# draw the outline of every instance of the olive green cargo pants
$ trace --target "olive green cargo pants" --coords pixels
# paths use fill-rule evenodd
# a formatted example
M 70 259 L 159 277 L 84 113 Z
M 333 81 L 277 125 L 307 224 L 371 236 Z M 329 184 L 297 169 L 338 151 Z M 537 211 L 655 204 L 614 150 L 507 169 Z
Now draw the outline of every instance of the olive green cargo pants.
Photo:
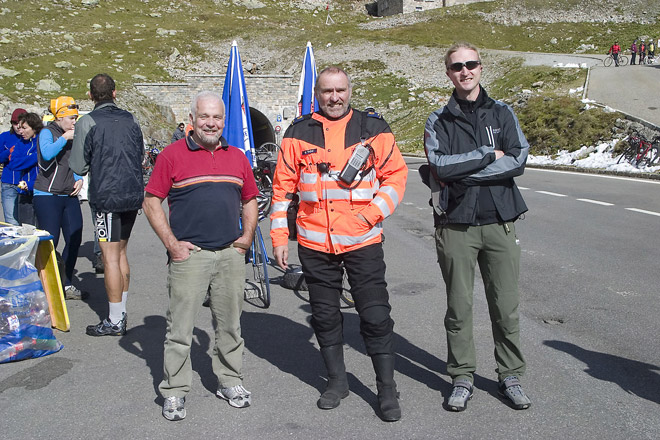
M 466 379 L 473 381 L 473 374 L 476 369 L 476 358 L 473 331 L 473 295 L 475 267 L 478 262 L 483 280 L 491 321 L 497 370 L 499 381 L 510 375 L 523 376 L 525 369 L 525 362 L 520 349 L 518 305 L 519 301 L 518 282 L 519 274 L 520 250 L 513 221 L 482 226 L 473 226 L 458 224 L 448 224 L 436 229 L 435 235 L 438 260 L 446 286 L 447 298 L 447 310 L 444 322 L 447 335 L 448 353 L 447 370 L 453 380 Z

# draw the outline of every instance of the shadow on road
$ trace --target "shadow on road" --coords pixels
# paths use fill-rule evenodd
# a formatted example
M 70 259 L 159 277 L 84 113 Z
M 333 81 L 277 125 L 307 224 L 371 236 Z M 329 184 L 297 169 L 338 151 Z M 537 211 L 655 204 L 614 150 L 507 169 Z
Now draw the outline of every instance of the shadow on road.
M 656 403 L 660 403 L 660 395 L 658 391 L 660 387 L 660 367 L 655 365 L 645 363 L 628 359 L 613 355 L 588 350 L 571 343 L 563 341 L 550 340 L 544 341 L 544 345 L 569 354 L 587 365 L 585 372 L 597 379 L 619 385 L 622 389 L 637 396 Z
M 325 368 L 318 350 L 310 340 L 315 337 L 309 324 L 301 324 L 282 316 L 259 312 L 243 311 L 241 325 L 246 348 L 256 356 L 269 362 L 280 370 L 293 376 L 321 393 L 325 386 Z M 119 339 L 119 345 L 128 352 L 144 360 L 152 377 L 156 403 L 162 403 L 158 387 L 163 377 L 163 346 L 166 330 L 166 320 L 164 316 L 152 315 L 144 317 L 144 324 L 132 327 L 128 333 Z M 451 381 L 441 377 L 446 375 L 446 363 L 437 357 L 395 333 L 396 371 L 441 393 L 446 398 L 451 392 Z M 212 371 L 211 346 L 211 337 L 203 330 L 194 328 L 191 352 L 192 369 L 199 374 L 203 387 L 215 395 L 218 381 Z M 363 342 L 359 332 L 359 319 L 356 313 L 344 313 L 345 344 L 363 354 L 370 370 L 372 365 L 366 356 Z M 350 390 L 353 394 L 360 397 L 376 411 L 378 406 L 376 394 L 349 371 L 359 368 L 348 361 L 347 366 Z M 497 397 L 497 382 L 475 374 L 475 386 Z M 309 313 L 309 305 L 302 305 L 303 309 Z
M 164 316 L 153 315 L 144 317 L 144 324 L 130 328 L 126 335 L 120 338 L 119 345 L 128 352 L 140 358 L 144 359 L 152 377 L 154 390 L 157 395 L 156 402 L 162 403 L 158 387 L 163 378 L 163 353 L 166 330 L 166 320 Z M 212 370 L 212 362 L 209 352 L 211 339 L 207 332 L 196 327 L 193 331 L 193 339 L 191 349 L 191 359 L 193 371 L 197 372 L 205 389 L 215 395 L 217 388 L 217 380 Z
M 242 328 L 246 346 L 255 355 L 269 362 L 280 370 L 293 376 L 321 393 L 325 385 L 325 368 L 318 350 L 311 341 L 314 337 L 313 331 L 309 325 L 301 324 L 284 317 L 265 313 L 244 311 L 242 317 Z M 446 374 L 446 363 L 430 353 L 412 343 L 402 336 L 395 334 L 394 346 L 397 355 L 395 366 L 397 372 L 421 383 L 434 390 L 440 391 L 445 398 L 451 393 L 451 382 L 441 377 Z M 359 319 L 356 313 L 344 313 L 344 338 L 347 345 L 363 354 L 370 370 L 372 365 L 366 356 L 363 342 L 359 332 Z M 351 392 L 359 397 L 376 409 L 377 401 L 375 393 L 350 372 L 359 368 L 348 361 L 346 367 L 349 374 L 349 384 Z M 475 384 L 480 388 L 496 396 L 497 392 L 497 382 L 475 375 Z M 300 307 L 305 311 L 310 312 L 310 306 L 306 304 Z M 405 388 L 401 390 L 405 395 Z
M 89 292 L 89 297 L 84 302 L 97 314 L 100 321 L 106 318 L 108 313 L 108 301 L 105 289 L 104 280 L 103 276 L 97 277 L 93 268 L 79 267 L 87 265 L 87 261 L 82 261 L 79 259 L 76 264 L 76 268 L 74 274 L 78 279 L 78 283 L 73 282 L 79 289 L 85 292 Z M 78 256 L 89 260 L 90 266 L 94 256 L 93 249 L 94 241 L 87 241 L 81 245 Z

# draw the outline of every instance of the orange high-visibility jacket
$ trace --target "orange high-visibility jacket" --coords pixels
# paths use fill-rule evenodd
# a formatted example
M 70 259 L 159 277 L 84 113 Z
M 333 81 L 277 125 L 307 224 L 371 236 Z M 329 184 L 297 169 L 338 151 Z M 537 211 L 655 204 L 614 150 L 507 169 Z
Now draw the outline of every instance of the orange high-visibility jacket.
M 346 252 L 381 241 L 382 221 L 394 212 L 404 196 L 408 170 L 388 124 L 376 112 L 362 112 L 350 109 L 346 116 L 338 120 L 330 120 L 317 113 L 297 118 L 285 133 L 279 154 L 273 185 L 273 210 L 271 216 L 271 238 L 274 247 L 287 244 L 289 235 L 286 216 L 293 194 L 297 193 L 301 201 L 296 221 L 298 242 L 303 246 L 323 252 L 337 254 Z M 360 171 L 351 185 L 346 185 L 337 178 L 363 136 L 365 145 L 370 145 L 372 151 L 365 167 Z M 357 217 L 358 213 L 362 214 L 369 224 Z

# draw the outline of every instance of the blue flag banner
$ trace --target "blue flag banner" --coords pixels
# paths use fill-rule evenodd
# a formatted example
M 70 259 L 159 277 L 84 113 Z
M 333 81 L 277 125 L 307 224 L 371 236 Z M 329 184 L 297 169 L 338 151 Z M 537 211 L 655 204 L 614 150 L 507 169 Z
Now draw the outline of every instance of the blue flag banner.
M 311 113 L 318 110 L 318 103 L 314 95 L 314 87 L 317 76 L 317 70 L 312 46 L 310 41 L 307 44 L 299 86 L 296 116 L 299 116 Z
M 253 167 L 256 166 L 256 161 L 252 128 L 249 106 L 241 60 L 236 41 L 233 41 L 223 89 L 222 98 L 225 105 L 225 126 L 223 132 L 223 136 L 227 141 L 229 145 L 234 146 L 242 150 L 250 161 Z

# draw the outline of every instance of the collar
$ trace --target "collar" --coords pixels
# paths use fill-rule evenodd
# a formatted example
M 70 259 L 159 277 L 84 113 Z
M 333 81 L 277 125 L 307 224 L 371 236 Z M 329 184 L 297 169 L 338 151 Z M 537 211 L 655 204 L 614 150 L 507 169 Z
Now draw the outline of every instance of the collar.
M 185 139 L 188 149 L 192 151 L 203 150 L 207 149 L 196 143 L 193 139 L 192 135 L 186 135 Z M 222 149 L 226 151 L 229 146 L 225 138 L 222 135 L 219 140 L 220 145 L 218 146 Z M 218 149 L 217 147 L 213 152 L 217 151 Z
M 313 113 L 313 119 L 314 119 L 322 123 L 328 123 L 332 124 L 345 119 L 349 121 L 353 114 L 353 110 L 350 104 L 346 113 L 340 117 L 335 119 L 333 118 L 329 118 L 321 111 Z
M 470 101 L 460 100 L 456 95 L 455 89 L 447 105 L 447 107 L 451 113 L 457 116 L 462 115 L 463 113 L 460 106 L 460 102 L 468 102 Z M 479 108 L 483 107 L 487 108 L 492 105 L 492 99 L 488 95 L 485 89 L 480 85 L 480 92 L 478 97 L 476 101 L 474 101 L 475 108 Z
M 107 100 L 103 101 L 100 101 L 96 103 L 95 102 L 94 110 L 105 107 L 110 106 L 116 106 L 115 102 L 112 100 Z
M 341 116 L 338 118 L 330 118 L 327 116 L 320 110 L 315 114 L 317 114 L 327 121 L 334 122 L 339 121 L 351 115 L 352 111 L 352 107 L 349 105 L 346 112 Z

